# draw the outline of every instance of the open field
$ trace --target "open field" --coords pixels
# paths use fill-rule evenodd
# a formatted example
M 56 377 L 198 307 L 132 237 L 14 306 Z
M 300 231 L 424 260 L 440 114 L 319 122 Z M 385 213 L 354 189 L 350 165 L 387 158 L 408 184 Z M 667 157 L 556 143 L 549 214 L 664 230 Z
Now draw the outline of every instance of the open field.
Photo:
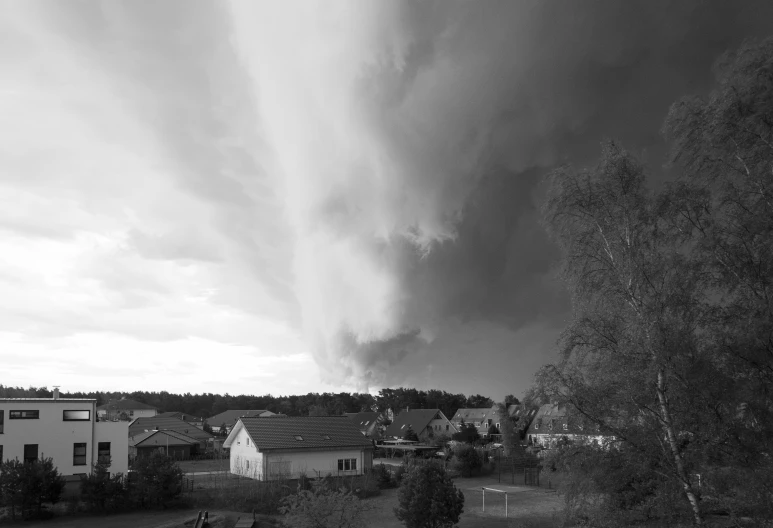
M 539 488 L 497 483 L 497 479 L 489 476 L 465 479 L 456 479 L 455 484 L 465 495 L 464 511 L 459 524 L 460 528 L 516 527 L 521 528 L 548 528 L 556 526 L 562 502 L 555 492 Z M 134 528 L 139 526 L 146 528 L 184 528 L 184 523 L 196 517 L 196 510 L 152 511 L 105 516 L 83 516 L 61 517 L 45 521 L 19 523 L 26 528 Z M 392 511 L 398 506 L 397 489 L 383 490 L 379 496 L 368 499 L 364 502 L 374 510 L 368 514 L 368 526 L 375 528 L 402 528 Z M 220 517 L 217 528 L 231 528 L 239 516 L 251 516 L 251 514 L 230 511 L 210 510 L 210 518 Z M 482 490 L 483 486 L 508 492 L 508 519 L 504 517 L 504 498 L 502 494 L 486 493 L 486 511 L 482 511 Z

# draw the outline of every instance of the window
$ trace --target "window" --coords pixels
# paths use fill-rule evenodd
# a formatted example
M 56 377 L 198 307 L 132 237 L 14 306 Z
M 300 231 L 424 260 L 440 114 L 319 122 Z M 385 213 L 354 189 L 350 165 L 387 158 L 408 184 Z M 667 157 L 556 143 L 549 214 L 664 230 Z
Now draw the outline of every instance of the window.
M 86 443 L 74 443 L 73 460 L 73 465 L 77 466 L 80 465 L 86 465 Z
M 330 440 L 330 436 L 328 435 L 322 435 L 322 438 L 325 440 Z
M 449 425 L 446 425 L 445 427 L 447 432 L 449 429 Z
M 39 419 L 39 410 L 18 410 L 16 411 L 9 411 L 9 419 Z
M 250 464 L 250 463 L 249 459 L 246 459 L 246 469 L 249 470 Z
M 90 421 L 90 410 L 63 410 L 63 421 Z
M 24 463 L 30 463 L 35 462 L 38 458 L 38 444 L 24 444 Z
M 294 437 L 296 441 L 303 441 L 303 437 L 299 435 L 297 435 Z
M 0 445 L 0 463 L 2 463 L 4 459 L 3 458 L 3 447 L 4 446 Z
M 110 464 L 111 460 L 110 461 L 111 453 L 111 442 L 98 442 L 98 462 L 105 464 Z
M 357 471 L 357 459 L 338 459 L 338 471 Z
M 566 431 L 568 430 L 568 425 L 569 424 L 565 423 L 563 425 L 563 430 Z
M 500 427 L 500 423 L 496 423 L 496 428 L 499 429 Z
M 3 434 L 4 432 L 4 410 L 0 410 L 0 434 Z M 1 457 L 0 459 L 0 463 L 2 461 Z
M 246 445 L 248 446 L 250 445 L 250 441 L 249 436 L 246 440 Z

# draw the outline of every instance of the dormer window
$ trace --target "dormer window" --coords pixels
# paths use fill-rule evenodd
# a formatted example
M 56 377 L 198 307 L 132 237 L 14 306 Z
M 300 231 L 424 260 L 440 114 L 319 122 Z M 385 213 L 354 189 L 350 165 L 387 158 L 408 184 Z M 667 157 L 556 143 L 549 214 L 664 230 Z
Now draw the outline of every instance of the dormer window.
M 303 441 L 303 437 L 299 435 L 297 435 L 294 437 L 296 441 Z

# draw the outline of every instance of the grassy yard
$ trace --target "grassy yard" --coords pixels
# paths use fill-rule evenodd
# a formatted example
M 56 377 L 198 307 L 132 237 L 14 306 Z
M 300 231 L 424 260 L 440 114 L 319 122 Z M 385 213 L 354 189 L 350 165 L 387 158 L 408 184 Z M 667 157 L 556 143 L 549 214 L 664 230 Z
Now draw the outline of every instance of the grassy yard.
M 195 460 L 190 460 L 177 462 L 184 473 L 207 472 L 228 471 L 230 468 L 230 464 L 229 459 Z

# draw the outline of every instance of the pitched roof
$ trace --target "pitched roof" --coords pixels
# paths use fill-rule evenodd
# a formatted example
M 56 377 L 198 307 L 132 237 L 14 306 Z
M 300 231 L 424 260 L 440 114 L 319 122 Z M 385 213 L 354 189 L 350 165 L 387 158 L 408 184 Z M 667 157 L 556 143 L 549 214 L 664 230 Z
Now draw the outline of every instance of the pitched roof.
M 499 416 L 496 407 L 491 408 L 461 408 L 457 410 L 452 419 L 456 422 L 463 420 L 467 423 L 474 422 L 481 422 L 487 419 L 491 419 L 494 421 L 499 421 Z
M 147 430 L 159 429 L 160 430 L 170 430 L 185 434 L 199 441 L 211 439 L 214 436 L 187 422 L 172 417 L 160 416 L 154 416 L 152 417 L 140 417 L 130 422 L 128 429 L 130 437 L 138 434 Z
M 97 407 L 97 410 L 133 410 L 156 409 L 156 407 L 143 403 L 128 399 L 123 399 L 119 400 L 109 400 L 107 403 Z
M 136 447 L 143 444 L 180 446 L 178 445 L 193 445 L 198 443 L 198 440 L 173 431 L 152 431 L 144 432 L 129 438 L 129 446 Z M 153 442 L 148 441 L 152 436 Z
M 266 410 L 227 410 L 206 419 L 207 423 L 211 426 L 216 427 L 220 427 L 223 423 L 230 427 L 242 416 L 259 416 L 263 415 L 270 416 L 275 414 L 270 411 Z
M 385 432 L 386 436 L 402 437 L 409 426 L 417 434 L 421 433 L 433 419 L 437 416 L 441 418 L 446 418 L 439 409 L 418 409 L 404 411 L 395 417 L 393 422 L 387 428 Z M 455 427 L 453 432 L 456 432 Z
M 589 422 L 572 407 L 568 405 L 543 404 L 538 410 L 527 430 L 527 434 L 537 434 L 560 435 L 564 434 L 585 435 L 600 435 L 597 425 Z
M 378 422 L 381 417 L 381 413 L 377 412 L 361 412 L 357 413 L 344 413 L 344 415 L 351 419 L 362 431 L 370 427 L 375 423 Z
M 282 416 L 271 416 L 267 417 L 241 417 L 224 444 L 228 448 L 240 429 L 244 427 L 259 450 L 337 448 L 347 447 L 360 448 L 373 448 L 372 441 L 362 435 L 357 425 L 351 420 L 343 416 L 294 417 Z
M 185 421 L 202 421 L 202 418 L 191 415 L 187 415 L 181 412 L 177 411 L 167 411 L 169 412 L 158 413 L 156 416 L 176 418 Z

